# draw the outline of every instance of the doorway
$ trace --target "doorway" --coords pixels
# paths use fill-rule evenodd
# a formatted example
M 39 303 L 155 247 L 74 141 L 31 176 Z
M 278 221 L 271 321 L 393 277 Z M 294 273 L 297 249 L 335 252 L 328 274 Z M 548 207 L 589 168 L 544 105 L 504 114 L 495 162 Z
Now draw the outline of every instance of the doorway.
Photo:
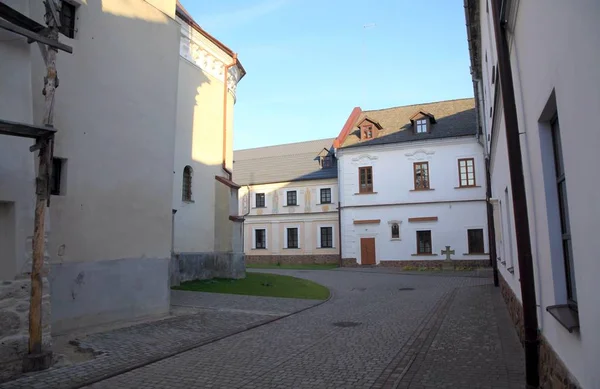
M 376 265 L 375 244 L 375 238 L 360 238 L 361 250 L 361 265 Z

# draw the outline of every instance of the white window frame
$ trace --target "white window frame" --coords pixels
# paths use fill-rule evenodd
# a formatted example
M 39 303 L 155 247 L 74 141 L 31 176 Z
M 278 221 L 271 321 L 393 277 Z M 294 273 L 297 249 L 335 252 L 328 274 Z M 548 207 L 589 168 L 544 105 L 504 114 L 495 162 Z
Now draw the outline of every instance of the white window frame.
M 428 120 L 425 118 L 420 118 L 416 120 L 416 133 L 420 134 L 425 133 L 427 133 L 428 125 Z M 420 131 L 420 128 L 424 128 L 424 131 Z
M 298 233 L 298 247 L 296 248 L 289 248 L 289 249 L 293 250 L 300 249 L 302 248 L 301 239 L 302 235 L 301 232 L 300 225 L 285 225 L 284 229 L 284 234 L 283 241 L 284 245 L 283 248 L 288 250 L 288 229 L 295 228 L 297 229 Z
M 332 224 L 318 224 L 317 227 L 317 238 L 316 240 L 318 249 L 333 249 L 337 247 L 336 236 L 336 228 L 335 224 L 331 223 Z M 332 229 L 332 247 L 322 247 L 321 242 L 321 228 L 324 227 L 331 227 Z
M 391 241 L 401 241 L 402 239 L 402 231 L 401 233 L 402 221 L 400 220 L 390 220 L 388 223 L 389 236 Z M 399 234 L 398 238 L 394 238 L 392 235 L 392 225 L 394 224 L 398 224 L 399 228 Z
M 265 226 L 261 227 L 253 227 L 252 230 L 252 249 L 257 250 L 266 250 L 269 248 L 268 230 L 269 229 Z M 259 248 L 257 249 L 256 244 L 256 230 L 265 230 L 265 248 Z
M 252 201 L 253 203 L 253 208 L 266 208 L 267 206 L 267 195 L 266 191 L 255 191 L 253 197 Z M 263 194 L 265 199 L 265 206 L 263 207 L 257 207 L 256 196 L 256 195 L 260 194 Z

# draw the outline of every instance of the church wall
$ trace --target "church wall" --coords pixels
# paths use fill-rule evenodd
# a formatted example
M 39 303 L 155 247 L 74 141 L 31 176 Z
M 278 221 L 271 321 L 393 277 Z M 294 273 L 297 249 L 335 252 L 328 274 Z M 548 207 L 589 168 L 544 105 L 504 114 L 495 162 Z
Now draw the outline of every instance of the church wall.
M 59 53 L 57 63 L 60 85 L 56 92 L 55 126 L 58 130 L 54 156 L 66 159 L 63 172 L 62 194 L 52 197 L 48 251 L 52 262 L 50 281 L 52 293 L 53 319 L 56 331 L 143 315 L 166 313 L 169 307 L 168 271 L 171 243 L 171 213 L 179 37 L 179 26 L 175 20 L 143 0 L 128 1 L 106 0 L 83 3 L 78 7 L 75 40 L 60 36 L 62 41 L 73 47 L 73 54 Z M 44 66 L 40 54 L 35 52 L 33 64 L 33 91 L 41 91 Z M 34 93 L 34 116 L 38 122 L 43 114 L 43 95 Z M 36 1 L 36 18 L 40 20 L 44 8 Z

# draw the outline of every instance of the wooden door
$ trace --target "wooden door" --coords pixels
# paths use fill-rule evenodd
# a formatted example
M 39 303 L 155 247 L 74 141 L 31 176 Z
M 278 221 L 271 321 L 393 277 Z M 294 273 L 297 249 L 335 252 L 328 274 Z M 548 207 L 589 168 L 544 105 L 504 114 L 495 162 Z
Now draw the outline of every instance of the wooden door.
M 361 265 L 376 265 L 375 246 L 375 238 L 361 238 L 360 242 L 361 244 Z

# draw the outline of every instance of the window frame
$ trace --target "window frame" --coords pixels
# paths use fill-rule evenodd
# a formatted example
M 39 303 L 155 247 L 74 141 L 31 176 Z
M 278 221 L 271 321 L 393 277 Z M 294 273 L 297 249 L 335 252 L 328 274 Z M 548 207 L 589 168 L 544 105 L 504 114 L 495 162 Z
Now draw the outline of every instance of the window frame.
M 255 208 L 266 208 L 266 195 L 263 191 L 262 193 L 255 193 Z M 259 195 L 261 200 L 259 203 Z
M 321 167 L 324 168 L 329 168 L 333 167 L 333 157 L 330 155 L 328 155 L 321 158 Z
M 430 180 L 430 175 L 429 162 L 427 161 L 420 161 L 418 162 L 414 162 L 413 165 L 413 179 L 414 189 L 415 191 L 422 190 L 429 190 L 431 189 Z M 418 164 L 420 166 L 425 165 L 426 167 L 426 186 L 417 186 L 417 168 Z
M 253 231 L 253 249 L 260 250 L 267 249 L 267 232 L 266 228 L 254 228 Z M 262 247 L 259 247 L 258 240 L 258 232 L 262 230 L 263 238 Z
M 485 240 L 484 229 L 482 228 L 468 228 L 467 231 L 467 245 L 468 251 L 467 249 L 468 254 L 473 255 L 485 254 Z M 481 251 L 472 251 L 471 231 L 480 231 L 481 233 Z
M 364 140 L 369 140 L 374 138 L 375 137 L 375 133 L 372 125 L 365 125 L 361 127 L 361 139 Z
M 51 172 L 50 181 L 50 194 L 53 196 L 60 196 L 65 194 L 65 187 L 64 180 L 65 174 L 64 174 L 66 159 L 57 157 L 53 157 L 52 160 Z
M 286 191 L 286 206 L 298 206 L 298 199 L 297 190 L 288 190 L 290 191 Z M 294 203 L 290 203 L 290 195 L 293 194 L 294 199 Z
M 285 230 L 286 235 L 285 240 L 285 248 L 288 249 L 299 249 L 300 247 L 299 243 L 300 239 L 300 233 L 299 235 L 300 230 L 298 226 L 294 226 L 292 227 L 286 227 Z M 290 233 L 291 231 L 295 231 L 295 243 L 292 238 L 292 245 L 290 245 Z
M 422 117 L 415 119 L 414 130 L 415 134 L 420 134 L 429 133 L 429 119 L 426 117 Z M 424 131 L 419 131 L 420 128 L 424 128 Z
M 364 166 L 358 168 L 359 193 L 372 193 L 374 192 L 373 187 L 373 171 L 372 166 Z M 365 185 L 363 189 L 362 180 L 362 172 L 365 171 Z M 369 177 L 368 175 L 370 172 L 370 183 L 367 181 L 369 181 Z
M 319 226 L 319 248 L 334 248 L 334 227 L 330 225 L 325 225 L 327 226 Z M 330 245 L 328 246 L 324 246 L 323 239 L 323 231 L 327 229 L 331 231 L 330 241 Z
M 182 201 L 188 203 L 193 203 L 193 176 L 194 170 L 190 165 L 186 165 L 183 170 L 182 185 Z
M 398 222 L 391 222 L 390 225 L 390 229 L 391 239 L 394 240 L 400 240 L 400 223 Z M 397 227 L 397 236 L 394 236 L 394 227 Z
M 458 158 L 458 171 L 459 187 L 462 188 L 476 187 L 477 185 L 476 179 L 475 158 L 473 157 L 466 158 Z M 469 169 L 468 162 L 472 160 L 472 167 L 473 183 L 471 186 L 469 183 L 469 175 L 468 177 L 469 172 L 468 167 Z M 461 162 L 465 162 L 466 185 L 463 185 L 462 176 L 462 171 Z
M 432 235 L 432 231 L 430 230 L 417 230 L 416 233 L 416 239 L 417 249 L 416 251 L 417 255 L 432 255 L 433 253 Z M 420 239 L 419 238 L 420 233 L 428 233 L 429 235 L 429 251 L 421 251 Z
M 552 148 L 554 163 L 554 183 L 557 193 L 557 205 L 560 221 L 561 238 L 562 258 L 564 267 L 567 302 L 568 306 L 578 311 L 577 289 L 576 285 L 572 247 L 572 238 L 568 205 L 568 192 L 566 184 L 566 177 L 564 169 L 564 161 L 560 128 L 560 124 L 557 114 L 550 120 L 550 126 L 552 141 Z
M 59 32 L 66 37 L 71 39 L 75 39 L 76 23 L 76 18 L 78 6 L 68 1 L 62 1 L 61 8 L 59 15 L 61 26 L 59 29 Z M 66 13 L 66 12 L 67 8 L 72 13 L 68 19 Z
M 319 204 L 332 204 L 332 192 L 331 188 L 320 188 L 319 194 L 320 194 L 319 198 L 320 202 Z M 328 191 L 328 193 L 329 201 L 323 201 L 323 196 L 325 192 L 323 191 Z

